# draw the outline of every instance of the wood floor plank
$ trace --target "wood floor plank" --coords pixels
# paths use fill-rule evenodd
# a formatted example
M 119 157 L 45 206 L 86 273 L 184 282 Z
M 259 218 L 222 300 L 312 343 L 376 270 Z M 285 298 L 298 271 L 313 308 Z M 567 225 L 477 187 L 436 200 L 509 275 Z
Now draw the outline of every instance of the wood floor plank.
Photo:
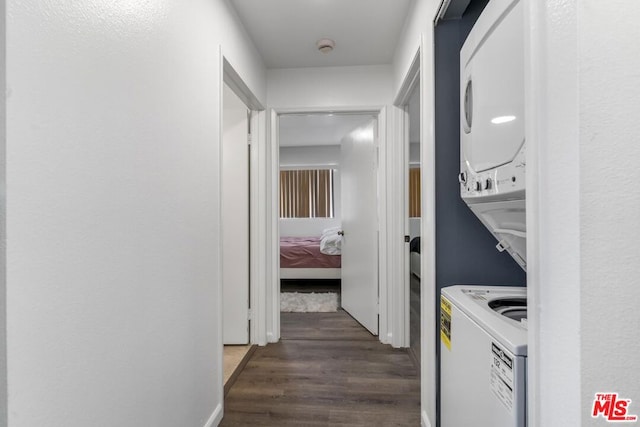
M 373 341 L 379 340 L 342 310 L 336 312 L 328 313 L 281 313 L 281 339 L 286 340 L 347 340 L 352 341 L 356 340 Z
M 222 426 L 420 426 L 420 380 L 415 368 L 406 351 L 382 344 L 343 311 L 336 313 L 282 313 L 282 336 L 289 336 L 278 343 L 258 348 L 239 376 L 226 397 Z M 306 331 L 312 339 L 302 339 Z

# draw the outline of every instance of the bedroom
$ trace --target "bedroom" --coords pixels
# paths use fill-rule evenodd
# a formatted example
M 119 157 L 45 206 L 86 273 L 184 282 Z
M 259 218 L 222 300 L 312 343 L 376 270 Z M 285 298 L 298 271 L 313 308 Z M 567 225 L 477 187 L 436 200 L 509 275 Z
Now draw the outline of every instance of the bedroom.
M 343 164 L 346 153 L 342 144 L 347 136 L 355 130 L 373 122 L 374 118 L 369 114 L 304 113 L 300 114 L 283 114 L 279 119 L 280 220 L 279 224 L 280 250 L 281 312 L 331 312 L 341 309 L 343 286 L 341 279 L 344 260 L 342 256 L 343 228 L 343 202 L 349 211 L 354 192 L 343 186 Z M 365 171 L 359 182 L 368 182 L 366 192 L 375 195 L 375 181 L 369 182 Z M 371 137 L 369 150 L 375 150 L 375 142 Z M 375 239 L 375 229 L 366 232 Z M 376 173 L 374 168 L 369 168 L 368 174 Z M 350 266 L 361 260 L 352 260 Z M 358 192 L 364 191 L 360 186 Z

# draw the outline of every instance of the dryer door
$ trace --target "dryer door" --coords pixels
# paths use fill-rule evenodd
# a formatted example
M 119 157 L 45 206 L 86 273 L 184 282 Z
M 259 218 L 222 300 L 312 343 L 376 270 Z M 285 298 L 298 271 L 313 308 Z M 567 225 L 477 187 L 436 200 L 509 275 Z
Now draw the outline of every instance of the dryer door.
M 475 25 L 461 51 L 461 84 L 460 93 L 462 161 L 474 172 L 481 172 L 512 162 L 524 144 L 524 51 L 523 10 L 522 1 L 502 1 L 502 8 L 494 12 L 495 8 L 489 10 L 495 16 L 482 16 Z

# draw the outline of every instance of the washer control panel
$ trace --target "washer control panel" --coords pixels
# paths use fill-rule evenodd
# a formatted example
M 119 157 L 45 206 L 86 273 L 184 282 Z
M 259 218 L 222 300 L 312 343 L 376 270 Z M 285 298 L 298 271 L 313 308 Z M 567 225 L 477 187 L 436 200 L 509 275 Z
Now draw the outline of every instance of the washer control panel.
M 526 162 L 525 151 L 525 144 L 512 161 L 506 164 L 490 170 L 482 172 L 476 172 L 471 170 L 466 162 L 462 161 L 458 179 L 460 186 L 461 197 L 469 203 L 484 201 L 502 200 L 523 198 L 525 193 Z

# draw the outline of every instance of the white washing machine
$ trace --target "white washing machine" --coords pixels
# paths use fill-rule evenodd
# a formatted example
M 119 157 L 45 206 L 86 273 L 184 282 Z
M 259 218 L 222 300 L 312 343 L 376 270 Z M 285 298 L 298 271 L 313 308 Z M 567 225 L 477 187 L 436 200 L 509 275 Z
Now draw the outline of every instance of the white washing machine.
M 512 287 L 453 286 L 442 289 L 441 303 L 441 427 L 526 427 L 527 328 L 526 321 L 526 288 Z

